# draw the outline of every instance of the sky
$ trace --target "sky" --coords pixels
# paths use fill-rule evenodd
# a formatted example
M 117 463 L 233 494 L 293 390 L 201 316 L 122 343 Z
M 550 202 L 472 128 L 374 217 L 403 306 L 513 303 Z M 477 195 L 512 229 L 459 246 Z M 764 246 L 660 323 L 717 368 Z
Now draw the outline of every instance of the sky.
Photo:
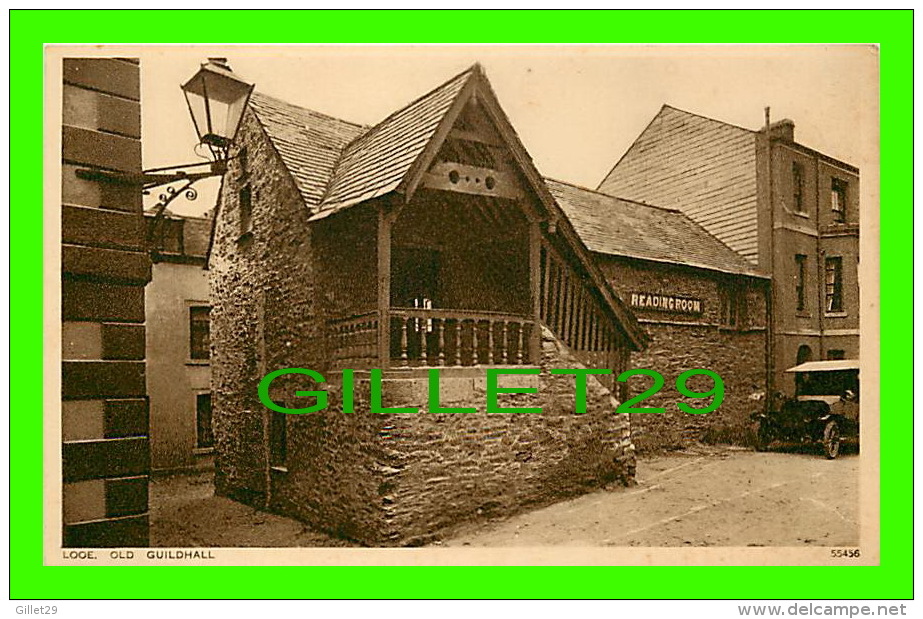
M 594 189 L 664 104 L 752 129 L 763 126 L 765 106 L 770 106 L 772 121 L 788 118 L 795 122 L 795 140 L 831 156 L 862 167 L 877 147 L 877 49 L 869 45 L 803 46 L 639 46 L 617 45 L 581 46 L 451 46 L 333 45 L 325 46 L 147 46 L 134 49 L 141 62 L 144 167 L 149 168 L 201 161 L 194 150 L 197 141 L 180 87 L 207 57 L 226 57 L 235 73 L 256 84 L 256 90 L 304 107 L 350 121 L 371 125 L 477 62 L 481 63 L 506 113 L 541 174 Z M 214 205 L 218 181 L 200 182 L 198 201 L 176 200 L 170 208 L 179 214 L 198 215 Z M 147 198 L 146 206 L 156 203 L 156 194 Z

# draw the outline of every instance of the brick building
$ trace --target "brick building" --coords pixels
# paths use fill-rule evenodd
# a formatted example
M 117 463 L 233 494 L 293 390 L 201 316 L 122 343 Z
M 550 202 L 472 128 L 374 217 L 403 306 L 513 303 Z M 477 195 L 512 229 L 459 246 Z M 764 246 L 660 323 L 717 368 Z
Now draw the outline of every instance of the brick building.
M 62 177 L 62 408 L 63 546 L 68 547 L 146 546 L 148 542 L 148 479 L 149 465 L 148 410 L 145 382 L 145 318 L 144 287 L 151 278 L 151 263 L 146 244 L 140 184 L 114 183 L 77 175 L 78 169 L 141 173 L 141 127 L 139 61 L 120 58 L 67 58 L 63 60 Z
M 601 268 L 613 289 L 629 304 L 652 339 L 645 350 L 632 353 L 629 367 L 653 369 L 665 376 L 665 385 L 659 392 L 636 406 L 665 408 L 666 413 L 632 415 L 632 435 L 638 449 L 679 447 L 693 440 L 747 442 L 751 429 L 750 413 L 755 409 L 751 394 L 767 389 L 767 307 L 769 283 L 748 261 L 712 236 L 680 211 L 641 204 L 549 179 L 548 186 Z M 725 398 L 717 410 L 703 416 L 680 412 L 674 403 L 681 402 L 700 408 L 704 402 L 684 397 L 675 388 L 676 377 L 686 370 L 701 368 L 718 372 L 725 384 Z M 622 401 L 640 394 L 651 385 L 650 379 L 632 378 L 626 383 Z M 700 377 L 689 382 L 689 388 L 705 392 L 713 386 L 710 378 Z
M 859 244 L 859 169 L 794 141 L 794 123 L 788 119 L 769 124 L 757 132 L 665 105 L 603 180 L 598 190 L 611 195 L 680 210 L 773 279 L 770 312 L 770 354 L 772 390 L 793 393 L 793 377 L 784 370 L 809 359 L 859 358 L 859 299 L 858 276 Z
M 212 443 L 209 322 L 210 307 L 207 272 L 204 268 L 211 227 L 210 217 L 183 217 L 166 210 L 160 219 L 150 212 L 145 215 L 152 252 L 152 278 L 145 291 L 147 382 L 150 407 L 151 464 L 154 469 L 172 469 L 211 466 Z
M 479 66 L 474 66 L 371 127 L 344 122 L 254 92 L 238 136 L 238 147 L 222 188 L 208 261 L 211 277 L 216 491 L 243 501 L 300 518 L 314 526 L 371 544 L 405 544 L 426 541 L 442 528 L 477 516 L 507 513 L 634 475 L 634 456 L 626 414 L 613 414 L 612 376 L 587 376 L 588 413 L 574 415 L 574 377 L 549 374 L 548 369 L 607 368 L 617 373 L 627 368 L 629 352 L 643 348 L 647 338 L 631 311 L 615 293 L 531 162 Z M 324 384 L 276 379 L 269 394 L 278 405 L 301 409 L 295 388 L 326 388 L 330 394 L 329 412 L 295 416 L 269 410 L 257 398 L 257 384 L 268 372 L 293 366 L 322 372 Z M 439 406 L 475 409 L 469 414 L 431 413 L 343 414 L 351 407 L 362 413 L 369 409 L 371 369 L 383 369 L 383 406 L 426 410 L 428 367 L 443 368 Z M 500 406 L 540 406 L 545 414 L 485 414 L 486 367 L 530 372 L 501 378 L 503 385 L 538 388 L 538 393 L 501 394 Z M 344 369 L 357 369 L 352 399 L 348 395 Z

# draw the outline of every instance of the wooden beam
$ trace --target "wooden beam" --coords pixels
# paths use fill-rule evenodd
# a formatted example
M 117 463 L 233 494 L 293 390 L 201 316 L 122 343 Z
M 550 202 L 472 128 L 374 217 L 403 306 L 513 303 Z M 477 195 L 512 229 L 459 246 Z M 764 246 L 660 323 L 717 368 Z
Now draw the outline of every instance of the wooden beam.
M 449 133 L 448 137 L 451 139 L 463 140 L 472 142 L 476 142 L 492 146 L 504 146 L 503 142 L 495 136 L 485 135 L 479 132 L 455 128 L 453 128 Z
M 530 262 L 530 285 L 532 305 L 532 316 L 534 325 L 529 344 L 529 355 L 530 363 L 536 365 L 540 363 L 541 342 L 541 308 L 542 302 L 540 289 L 541 285 L 541 264 L 540 260 L 542 243 L 542 235 L 538 220 L 532 220 L 529 228 L 530 236 L 529 254 Z
M 378 205 L 377 263 L 378 279 L 378 350 L 379 368 L 384 369 L 389 367 L 390 361 L 390 318 L 391 248 L 391 227 L 392 221 L 388 202 L 383 202 Z
M 423 176 L 423 186 L 432 189 L 468 194 L 517 199 L 522 196 L 522 191 L 515 177 L 511 174 L 503 171 L 458 163 L 441 161 L 435 164 Z

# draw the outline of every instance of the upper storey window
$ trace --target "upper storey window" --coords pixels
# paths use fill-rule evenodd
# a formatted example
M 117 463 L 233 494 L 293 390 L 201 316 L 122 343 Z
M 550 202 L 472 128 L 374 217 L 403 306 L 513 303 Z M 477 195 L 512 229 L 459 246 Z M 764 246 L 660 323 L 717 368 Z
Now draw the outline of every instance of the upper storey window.
M 803 166 L 800 162 L 794 161 L 792 165 L 793 203 L 795 212 L 804 213 L 804 170 Z
M 846 222 L 846 215 L 848 186 L 847 182 L 837 178 L 833 178 L 831 185 L 831 205 L 834 222 L 841 223 Z

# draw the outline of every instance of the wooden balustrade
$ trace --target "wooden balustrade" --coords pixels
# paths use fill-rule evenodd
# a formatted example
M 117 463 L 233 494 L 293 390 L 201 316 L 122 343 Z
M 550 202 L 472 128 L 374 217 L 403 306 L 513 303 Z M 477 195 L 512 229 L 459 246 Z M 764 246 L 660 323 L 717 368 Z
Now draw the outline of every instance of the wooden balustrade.
M 538 364 L 539 360 L 530 358 L 530 341 L 537 326 L 531 316 L 494 312 L 442 309 L 391 307 L 388 313 L 389 359 L 380 360 L 379 337 L 381 333 L 377 311 L 330 321 L 334 363 L 340 368 L 461 366 Z M 587 367 L 617 369 L 625 365 L 621 337 L 608 317 L 598 294 L 549 243 L 544 243 L 539 258 L 541 272 L 538 286 L 540 319 Z
M 332 339 L 332 348 L 334 366 L 339 369 L 345 368 L 366 369 L 377 366 L 378 346 L 378 313 L 374 311 L 358 315 L 334 319 L 329 322 Z
M 619 335 L 614 329 L 611 321 L 606 318 L 601 300 L 554 248 L 545 242 L 540 253 L 541 283 L 540 318 L 573 352 L 588 367 L 613 369 L 617 371 L 625 366 L 626 360 L 622 359 L 622 348 L 619 344 Z
M 412 308 L 391 308 L 390 313 L 390 338 L 391 344 L 390 367 L 439 367 L 489 365 L 517 365 L 534 363 L 529 357 L 529 340 L 534 325 L 531 318 L 521 315 L 492 312 Z M 360 315 L 334 319 L 329 322 L 332 337 L 334 366 L 338 368 L 366 369 L 383 366 L 378 358 L 378 312 L 370 312 Z
M 478 312 L 459 310 L 404 308 L 391 308 L 390 313 L 392 346 L 391 353 L 392 364 L 399 367 L 440 366 L 511 365 L 515 364 L 534 363 L 529 357 L 529 337 L 534 326 L 532 320 L 527 316 L 492 312 Z

